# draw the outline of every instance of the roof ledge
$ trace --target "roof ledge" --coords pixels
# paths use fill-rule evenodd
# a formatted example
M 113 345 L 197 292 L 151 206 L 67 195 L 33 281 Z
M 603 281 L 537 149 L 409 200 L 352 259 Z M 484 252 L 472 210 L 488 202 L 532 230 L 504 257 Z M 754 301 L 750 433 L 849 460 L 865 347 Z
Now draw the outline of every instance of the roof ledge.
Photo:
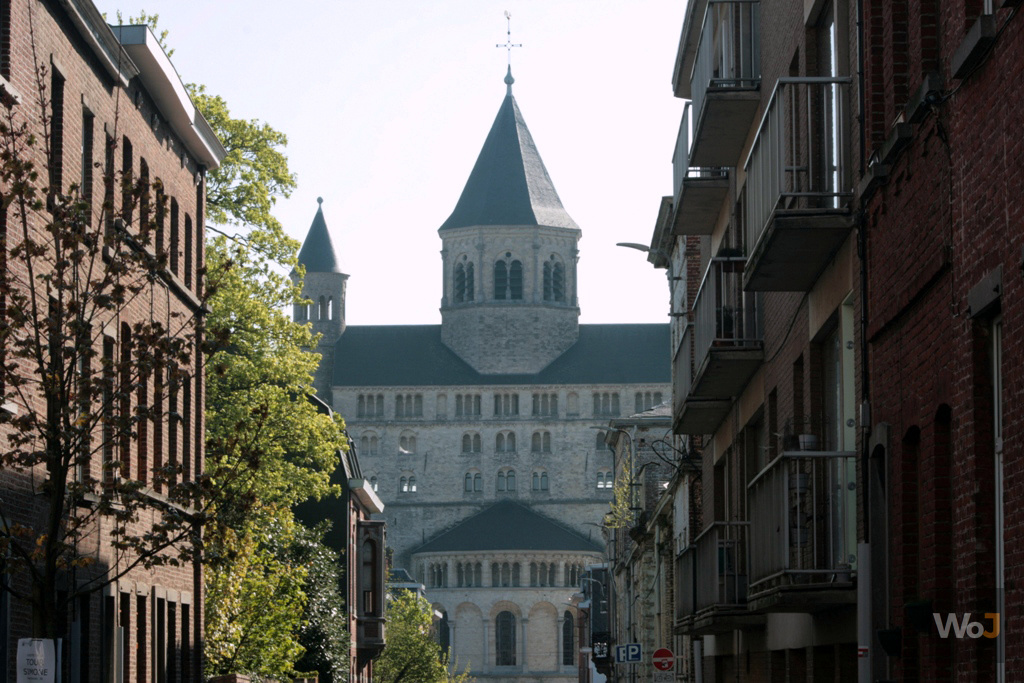
M 349 479 L 349 485 L 353 493 L 362 505 L 367 508 L 370 512 L 378 514 L 383 512 L 384 508 L 384 504 L 372 489 L 365 479 Z
M 227 152 L 202 114 L 192 102 L 180 78 L 156 37 L 146 25 L 122 25 L 109 27 L 138 69 L 139 74 L 147 90 L 175 132 L 200 163 L 210 169 L 218 167 Z

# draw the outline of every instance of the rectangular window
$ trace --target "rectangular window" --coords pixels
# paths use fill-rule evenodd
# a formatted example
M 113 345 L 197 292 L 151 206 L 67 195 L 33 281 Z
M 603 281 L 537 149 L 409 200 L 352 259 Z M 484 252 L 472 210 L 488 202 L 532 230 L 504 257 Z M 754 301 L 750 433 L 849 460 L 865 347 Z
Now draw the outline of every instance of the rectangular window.
M 114 164 L 116 143 L 108 132 L 105 136 L 104 177 L 104 198 L 102 211 L 105 239 L 108 244 L 112 242 L 114 238 L 113 222 L 114 214 L 114 199 L 115 195 L 114 188 Z
M 112 483 L 114 476 L 115 443 L 115 431 L 113 423 L 115 412 L 115 385 L 116 381 L 115 370 L 115 341 L 112 337 L 104 336 L 103 341 L 102 371 L 103 375 L 102 402 L 102 467 L 101 480 L 106 484 Z
M 194 423 L 190 435 L 193 440 L 193 477 L 199 477 L 203 471 L 203 441 L 204 437 L 203 422 L 203 377 L 200 365 L 200 370 L 193 379 L 194 383 L 194 398 L 195 402 L 193 416 Z M 197 342 L 194 358 L 201 358 L 200 342 Z
M 90 595 L 83 595 L 78 598 L 78 619 L 79 660 L 78 665 L 79 670 L 78 683 L 90 683 L 90 650 L 91 614 Z
M 0 662 L 4 662 L 0 669 L 0 683 L 8 683 L 8 668 L 7 664 L 11 658 L 7 647 L 10 641 L 9 632 L 10 608 L 10 595 L 6 589 L 8 579 L 6 561 L 0 556 Z
M 131 631 L 130 611 L 131 607 L 130 601 L 131 595 L 126 592 L 121 592 L 120 598 L 119 632 L 121 636 L 121 644 L 120 649 L 121 659 L 122 675 L 120 680 L 126 683 L 130 680 L 131 662 L 130 637 Z
M 0 76 L 9 81 L 11 78 L 11 62 L 10 58 L 11 48 L 11 2 L 4 0 L 0 5 Z
M 115 679 L 112 663 L 118 661 L 116 654 L 117 628 L 115 609 L 115 597 L 111 595 L 106 595 L 102 597 L 102 613 L 100 659 L 100 682 L 107 683 Z
M 177 674 L 177 659 L 179 652 L 177 640 L 177 604 L 173 602 L 167 602 L 167 657 L 166 668 L 167 674 L 166 679 L 172 683 L 176 682 Z
M 182 434 L 182 449 L 181 456 L 182 474 L 183 480 L 187 482 L 193 480 L 193 474 L 191 468 L 191 410 L 192 406 L 191 393 L 191 379 L 186 375 L 182 381 L 183 395 L 183 402 L 180 419 Z
M 205 230 L 203 209 L 204 207 L 204 182 L 200 181 L 196 187 L 196 215 L 195 254 L 195 265 L 196 269 L 195 282 L 195 291 L 198 296 L 202 296 L 202 290 L 201 273 L 204 263 L 204 238 Z
M 187 604 L 182 604 L 181 609 L 181 617 L 182 621 L 181 632 L 181 663 L 182 681 L 186 681 L 190 680 L 192 667 L 191 656 L 191 624 L 190 615 L 191 607 Z
M 192 288 L 193 264 L 193 246 L 192 242 L 193 238 L 193 230 L 192 219 L 187 213 L 184 220 L 184 281 L 187 288 Z
M 137 441 L 136 445 L 137 459 L 136 464 L 138 481 L 144 483 L 148 482 L 149 469 L 150 465 L 149 461 L 150 449 L 148 429 L 148 420 L 144 418 L 149 408 L 149 377 L 142 373 L 138 379 L 136 390 L 137 394 L 137 403 L 136 410 L 138 418 L 136 431 Z
M 62 74 L 51 64 L 51 91 L 50 150 L 49 169 L 50 195 L 63 192 L 63 159 L 64 137 L 64 88 L 65 80 Z
M 154 662 L 156 683 L 166 683 L 167 679 L 166 674 L 167 633 L 166 616 L 166 601 L 162 598 L 156 598 L 155 645 L 155 660 Z
M 121 178 L 122 202 L 122 217 L 126 229 L 131 224 L 133 217 L 133 152 L 132 145 L 127 136 L 124 136 L 122 143 L 122 174 Z
M 169 256 L 171 272 L 177 277 L 179 274 L 179 213 L 177 200 L 172 198 L 170 202 L 171 206 L 170 211 L 170 252 Z
M 94 124 L 94 116 L 92 112 L 83 107 L 82 116 L 81 157 L 80 192 L 80 197 L 90 208 L 90 224 L 91 218 L 93 187 Z
M 149 644 L 147 637 L 147 604 L 148 600 L 147 596 L 140 595 L 136 597 L 137 608 L 136 613 L 135 663 L 136 667 L 136 683 L 147 683 L 147 651 Z

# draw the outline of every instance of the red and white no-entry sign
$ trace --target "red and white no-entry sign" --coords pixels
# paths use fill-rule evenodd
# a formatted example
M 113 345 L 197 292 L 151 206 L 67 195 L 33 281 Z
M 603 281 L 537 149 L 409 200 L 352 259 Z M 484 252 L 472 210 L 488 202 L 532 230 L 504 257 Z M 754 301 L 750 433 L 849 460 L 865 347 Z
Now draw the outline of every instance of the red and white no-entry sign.
M 674 667 L 674 656 L 671 650 L 664 648 L 658 648 L 653 654 L 653 664 L 656 669 L 660 671 L 671 671 Z

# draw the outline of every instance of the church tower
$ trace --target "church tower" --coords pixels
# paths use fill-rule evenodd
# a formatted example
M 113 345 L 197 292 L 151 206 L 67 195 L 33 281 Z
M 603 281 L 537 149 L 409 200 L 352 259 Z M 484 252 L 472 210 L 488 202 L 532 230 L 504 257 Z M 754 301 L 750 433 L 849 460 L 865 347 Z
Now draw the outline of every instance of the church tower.
M 317 197 L 318 208 L 298 256 L 298 262 L 305 267 L 305 276 L 302 285 L 302 296 L 312 303 L 294 306 L 293 319 L 297 322 L 311 322 L 314 333 L 322 335 L 316 351 L 321 354 L 322 358 L 314 379 L 314 386 L 321 399 L 331 403 L 330 389 L 332 385 L 334 362 L 334 348 L 338 338 L 345 332 L 345 298 L 348 275 L 342 272 L 322 211 L 322 198 Z M 292 277 L 297 282 L 297 275 L 293 272 Z
M 561 203 L 512 92 L 513 79 L 510 68 L 505 78 L 507 93 L 454 211 L 438 230 L 443 244 L 442 338 L 444 343 L 481 374 L 530 374 L 537 373 L 577 342 L 579 310 L 576 292 L 579 229 Z

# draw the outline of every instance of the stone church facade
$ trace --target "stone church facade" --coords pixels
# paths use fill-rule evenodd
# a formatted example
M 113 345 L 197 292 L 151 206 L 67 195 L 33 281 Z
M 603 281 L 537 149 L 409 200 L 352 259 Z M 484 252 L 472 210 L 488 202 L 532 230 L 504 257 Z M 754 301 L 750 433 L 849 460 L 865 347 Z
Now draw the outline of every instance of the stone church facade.
M 427 595 L 442 618 L 439 636 L 455 663 L 482 680 L 571 682 L 576 679 L 576 615 L 569 603 L 585 566 L 605 561 L 600 524 L 612 497 L 613 456 L 604 439 L 609 420 L 645 410 L 671 396 L 668 324 L 580 325 L 576 275 L 580 229 L 564 209 L 515 101 L 509 72 L 506 96 L 453 213 L 440 227 L 444 281 L 441 297 L 442 325 L 345 325 L 345 280 L 322 211 L 318 210 L 299 256 L 307 271 L 302 290 L 313 305 L 296 307 L 295 316 L 321 333 L 322 364 L 315 381 L 318 390 L 346 420 L 366 477 L 383 502 L 394 566 L 405 568 L 427 587 Z

